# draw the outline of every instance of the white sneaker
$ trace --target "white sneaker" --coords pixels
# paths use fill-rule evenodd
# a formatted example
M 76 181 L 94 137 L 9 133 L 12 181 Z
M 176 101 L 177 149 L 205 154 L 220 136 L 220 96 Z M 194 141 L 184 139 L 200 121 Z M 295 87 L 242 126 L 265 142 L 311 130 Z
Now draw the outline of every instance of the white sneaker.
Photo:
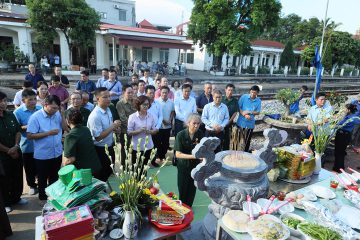
M 31 195 L 35 195 L 37 190 L 35 189 L 37 188 L 32 188 L 30 187 L 28 194 Z
M 10 213 L 12 210 L 12 208 L 10 207 L 5 207 L 6 213 Z
M 23 198 L 22 198 L 16 203 L 20 205 L 24 205 L 28 204 L 28 200 L 27 200 Z

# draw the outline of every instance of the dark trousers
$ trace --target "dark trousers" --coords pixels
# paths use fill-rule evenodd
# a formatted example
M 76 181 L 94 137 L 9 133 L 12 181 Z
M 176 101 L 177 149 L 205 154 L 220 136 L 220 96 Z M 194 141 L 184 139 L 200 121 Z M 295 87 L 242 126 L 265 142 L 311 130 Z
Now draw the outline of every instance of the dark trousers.
M 4 239 L 9 236 L 12 235 L 12 231 L 11 226 L 9 221 L 8 216 L 5 210 L 5 206 L 1 190 L 0 192 L 0 230 L 0 240 Z M 0 178 L 3 178 L 4 177 L 0 177 Z M 3 179 L 0 179 L 0 180 L 1 181 Z
M 346 153 L 346 149 L 351 140 L 351 132 L 347 132 L 340 130 L 338 130 L 337 134 L 336 132 L 335 143 L 335 150 L 334 154 L 335 156 L 335 160 L 333 168 L 333 171 L 340 172 L 340 168 L 345 168 L 344 161 Z
M 128 152 L 129 151 L 129 147 L 131 142 L 131 136 L 130 136 L 126 134 L 121 133 L 120 135 L 119 133 L 119 141 L 121 145 L 121 165 L 124 166 L 125 166 L 125 161 L 127 157 L 126 155 L 125 148 Z M 125 136 L 127 139 L 127 146 L 125 146 Z
M 144 152 L 145 151 L 140 151 L 140 159 L 143 155 L 144 156 L 144 160 L 143 165 L 141 171 L 142 172 L 145 165 L 147 165 L 150 158 L 151 153 L 152 149 L 150 149 L 148 150 Z M 137 155 L 137 151 L 133 150 L 132 151 L 132 164 L 134 165 L 136 162 Z
M 244 140 L 243 138 L 245 145 L 244 152 L 249 152 L 250 145 L 253 131 L 253 129 L 250 129 L 242 128 L 243 131 L 245 131 L 244 136 L 242 135 L 239 137 L 244 137 Z
M 219 138 L 221 142 L 220 141 L 220 145 L 216 148 L 214 152 L 217 153 L 221 151 L 222 151 L 224 138 L 224 131 L 218 132 L 206 130 L 205 133 L 205 137 L 215 137 Z
M 27 185 L 31 188 L 37 188 L 37 186 L 35 182 L 35 179 L 37 174 L 36 169 L 36 165 L 35 160 L 33 156 L 34 153 L 24 153 L 22 154 L 23 160 L 24 168 L 26 176 Z
M 229 150 L 230 148 L 230 142 L 232 130 L 233 125 L 229 125 L 224 128 L 224 137 L 223 146 L 223 150 Z
M 91 72 L 92 74 L 96 74 L 96 65 L 91 65 Z
M 167 129 L 159 129 L 159 134 L 158 132 L 159 137 L 159 141 L 158 156 L 161 159 L 165 159 L 165 157 L 169 147 L 169 143 L 171 131 L 171 128 Z
M 157 133 L 156 134 L 151 136 L 152 137 L 153 145 L 154 143 L 154 148 L 158 149 L 157 150 L 157 152 L 154 160 L 158 158 L 159 158 L 159 149 L 161 148 L 160 141 L 160 136 L 159 132 Z
M 58 172 L 61 166 L 62 160 L 62 155 L 59 156 L 59 157 L 51 159 L 43 160 L 35 159 L 37 172 L 38 174 L 38 183 L 39 199 L 42 200 L 47 200 L 47 196 L 45 192 L 45 188 L 53 183 L 58 180 Z
M 105 147 L 103 147 L 95 146 L 95 149 L 100 160 L 102 167 L 102 168 L 99 175 L 99 180 L 106 182 L 109 177 L 112 173 L 112 171 L 111 166 L 110 168 L 111 162 L 109 156 L 106 154 Z M 109 154 L 110 152 L 110 148 L 108 148 L 109 150 Z
M 185 128 L 184 123 L 184 122 L 177 119 L 175 119 L 175 132 L 174 134 L 176 138 L 177 133 L 184 129 Z
M 191 160 L 179 159 L 177 160 L 177 164 L 178 174 L 177 179 L 179 194 L 179 199 L 184 203 L 191 207 L 193 203 L 195 197 L 196 191 L 196 187 L 195 187 L 193 178 L 191 177 L 191 173 L 192 169 L 196 167 L 199 162 L 199 160 Z
M 110 146 L 109 148 L 108 146 L 108 151 L 111 158 L 112 165 L 113 164 L 115 164 L 115 160 L 116 154 L 115 156 L 114 146 Z
M 5 174 L 5 176 L 1 178 L 0 183 L 0 188 L 4 201 L 5 206 L 10 206 L 16 203 L 20 200 L 22 194 L 23 188 L 23 161 L 20 153 L 19 159 L 1 159 Z

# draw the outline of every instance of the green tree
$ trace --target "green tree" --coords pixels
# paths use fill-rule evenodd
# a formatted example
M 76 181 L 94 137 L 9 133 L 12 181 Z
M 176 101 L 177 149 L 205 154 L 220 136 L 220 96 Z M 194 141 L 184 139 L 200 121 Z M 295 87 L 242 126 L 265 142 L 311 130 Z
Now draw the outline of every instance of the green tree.
M 332 48 L 331 43 L 328 42 L 324 47 L 322 59 L 322 64 L 325 70 L 330 71 L 331 71 L 332 67 L 333 67 L 332 62 Z
M 188 36 L 196 43 L 197 41 L 201 46 L 205 44 L 208 51 L 218 57 L 225 53 L 229 53 L 237 56 L 249 53 L 250 49 L 250 40 L 254 39 L 261 34 L 264 30 L 276 24 L 279 18 L 279 14 L 281 9 L 281 3 L 277 0 L 194 0 L 194 6 L 192 10 L 188 32 Z
M 279 64 L 282 67 L 288 66 L 290 67 L 294 67 L 295 63 L 295 55 L 293 51 L 293 45 L 291 41 L 288 41 L 281 55 L 280 61 Z
M 83 46 L 87 47 L 93 45 L 95 38 L 95 30 L 99 29 L 100 21 L 100 17 L 93 8 L 89 7 L 85 0 L 63 0 L 59 1 L 49 0 L 26 0 L 26 4 L 29 10 L 29 17 L 28 21 L 32 27 L 36 32 L 36 38 L 38 42 L 46 47 L 52 45 L 54 38 L 58 35 L 56 30 L 60 30 L 65 36 L 68 46 L 70 55 L 74 46 Z
M 296 34 L 300 24 L 302 20 L 301 17 L 295 14 L 291 14 L 280 18 L 277 25 L 276 25 L 264 32 L 261 36 L 262 39 L 274 40 L 279 42 L 286 43 L 289 39 L 293 39 Z

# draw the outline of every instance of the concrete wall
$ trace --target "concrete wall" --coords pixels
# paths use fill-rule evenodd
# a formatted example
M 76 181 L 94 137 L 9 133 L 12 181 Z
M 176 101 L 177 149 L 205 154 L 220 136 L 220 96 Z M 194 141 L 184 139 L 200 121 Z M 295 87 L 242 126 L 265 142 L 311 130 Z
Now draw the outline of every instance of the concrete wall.
M 136 24 L 135 9 L 135 3 L 134 1 L 124 0 L 86 0 L 87 3 L 98 12 L 101 12 L 106 13 L 107 17 L 101 19 L 101 22 L 113 24 L 117 25 L 130 26 L 135 26 Z M 119 18 L 119 9 L 126 10 L 126 21 L 120 21 Z

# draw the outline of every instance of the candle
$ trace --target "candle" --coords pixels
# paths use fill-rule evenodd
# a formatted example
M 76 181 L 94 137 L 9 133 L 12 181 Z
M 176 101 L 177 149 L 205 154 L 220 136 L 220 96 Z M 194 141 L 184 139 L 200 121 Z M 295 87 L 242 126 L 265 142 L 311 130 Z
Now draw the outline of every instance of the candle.
M 250 195 L 247 195 L 247 201 L 248 209 L 250 220 L 254 220 L 253 214 L 252 211 L 251 203 L 251 199 Z

